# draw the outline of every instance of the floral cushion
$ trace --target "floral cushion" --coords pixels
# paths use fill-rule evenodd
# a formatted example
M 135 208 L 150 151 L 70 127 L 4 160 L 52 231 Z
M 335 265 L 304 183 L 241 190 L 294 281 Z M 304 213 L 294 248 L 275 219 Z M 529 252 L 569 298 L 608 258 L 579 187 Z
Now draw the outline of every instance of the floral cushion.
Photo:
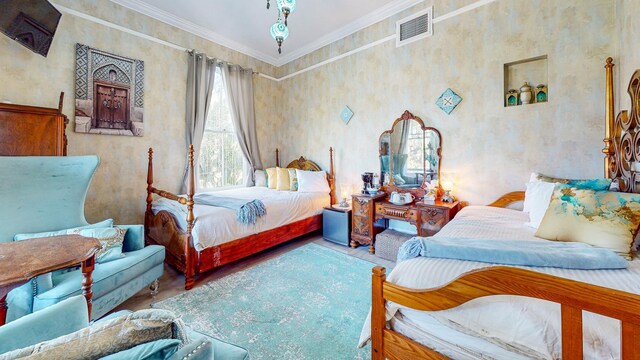
M 603 178 L 589 179 L 577 180 L 579 179 L 567 179 L 550 177 L 545 175 L 533 173 L 532 180 L 534 180 L 552 183 L 558 183 L 565 184 L 571 187 L 579 189 L 585 189 L 599 191 L 609 190 L 612 180 Z
M 296 169 L 287 169 L 289 173 L 290 186 L 289 190 L 292 191 L 297 191 L 298 189 L 298 181 L 296 173 Z
M 583 242 L 591 245 L 610 249 L 624 256 L 630 256 L 632 245 L 640 223 L 640 195 L 636 194 L 580 189 L 564 184 L 558 184 L 555 188 L 549 206 L 535 236 L 550 240 Z

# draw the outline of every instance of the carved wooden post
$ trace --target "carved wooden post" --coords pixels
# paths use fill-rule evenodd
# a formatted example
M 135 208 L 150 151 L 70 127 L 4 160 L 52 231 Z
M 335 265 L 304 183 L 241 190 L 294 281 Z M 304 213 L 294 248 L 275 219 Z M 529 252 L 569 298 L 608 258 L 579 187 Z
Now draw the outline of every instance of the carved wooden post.
M 187 209 L 187 233 L 188 235 L 185 244 L 185 289 L 188 290 L 193 287 L 195 279 L 195 265 L 194 263 L 196 254 L 193 242 L 192 232 L 195 218 L 193 213 L 195 188 L 194 171 L 194 149 L 193 145 L 189 145 L 188 162 L 187 187 L 187 203 L 186 201 Z
M 612 140 L 614 124 L 614 102 L 613 79 L 613 58 L 607 58 L 605 67 L 606 71 L 605 116 L 605 136 L 604 140 L 605 146 L 603 150 L 602 150 L 605 155 L 604 168 L 605 178 L 611 178 L 612 175 L 615 176 L 615 174 L 611 174 L 609 164 L 614 153 L 614 149 L 612 147 Z
M 153 199 L 152 193 L 153 189 L 153 151 L 151 146 L 148 151 L 148 162 L 147 185 L 147 195 L 146 202 L 147 204 L 146 209 L 147 213 L 150 213 L 152 208 L 151 207 Z
M 280 167 L 279 154 L 279 150 L 280 149 L 276 148 L 276 167 Z
M 330 189 L 330 201 L 331 205 L 336 204 L 335 183 L 334 160 L 333 155 L 333 149 L 334 148 L 330 147 L 330 177 L 329 181 Z
M 385 301 L 383 297 L 383 285 L 386 279 L 386 268 L 379 266 L 375 266 L 372 271 L 372 303 L 371 326 L 371 356 L 372 360 L 385 360 L 383 343 L 384 331 L 386 327 L 386 318 Z
M 82 282 L 82 293 L 86 300 L 87 304 L 89 321 L 91 321 L 92 309 L 92 294 L 93 296 L 92 286 L 93 280 L 91 276 L 95 266 L 95 255 L 92 255 L 91 257 L 83 262 L 81 268 L 82 273 L 83 277 Z

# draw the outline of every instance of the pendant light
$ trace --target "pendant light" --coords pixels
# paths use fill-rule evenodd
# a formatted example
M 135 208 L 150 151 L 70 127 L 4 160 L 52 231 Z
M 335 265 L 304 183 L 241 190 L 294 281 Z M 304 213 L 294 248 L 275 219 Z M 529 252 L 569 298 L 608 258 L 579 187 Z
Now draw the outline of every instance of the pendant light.
M 278 45 L 278 53 L 281 54 L 281 46 L 284 40 L 288 37 L 289 33 L 289 31 L 287 27 L 284 23 L 281 22 L 280 17 L 279 17 L 277 22 L 272 25 L 271 28 L 271 35 Z
M 296 6 L 296 0 L 276 0 L 278 9 L 280 12 L 284 14 L 284 25 L 288 25 L 287 21 L 289 14 L 293 12 L 295 10 Z

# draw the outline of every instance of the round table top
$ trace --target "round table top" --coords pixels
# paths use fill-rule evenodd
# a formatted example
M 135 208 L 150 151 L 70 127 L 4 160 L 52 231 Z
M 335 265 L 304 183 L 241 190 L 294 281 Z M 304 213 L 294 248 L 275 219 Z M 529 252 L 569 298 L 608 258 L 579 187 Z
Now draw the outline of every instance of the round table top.
M 65 235 L 52 237 L 37 238 L 0 244 L 0 287 L 6 287 L 19 285 L 34 277 L 56 270 L 79 264 L 93 256 L 102 248 L 101 243 L 97 239 L 75 235 Z

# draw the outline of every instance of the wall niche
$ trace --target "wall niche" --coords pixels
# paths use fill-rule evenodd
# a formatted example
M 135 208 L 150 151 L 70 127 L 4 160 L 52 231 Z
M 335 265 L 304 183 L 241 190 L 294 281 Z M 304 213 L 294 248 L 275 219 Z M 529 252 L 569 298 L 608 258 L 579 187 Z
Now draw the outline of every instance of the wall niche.
M 516 61 L 504 64 L 504 106 L 508 107 L 548 102 L 548 59 L 547 55 L 543 55 L 535 57 Z

